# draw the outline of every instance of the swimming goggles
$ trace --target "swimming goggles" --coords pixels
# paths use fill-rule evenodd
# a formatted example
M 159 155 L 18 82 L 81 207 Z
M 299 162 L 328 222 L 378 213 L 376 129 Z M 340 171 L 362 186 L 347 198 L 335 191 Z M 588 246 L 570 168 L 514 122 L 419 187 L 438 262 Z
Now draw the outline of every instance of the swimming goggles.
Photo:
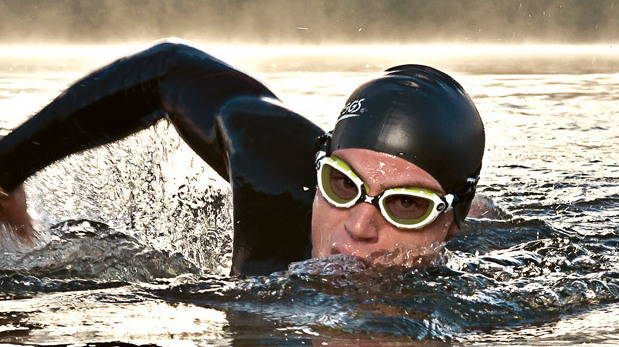
M 450 194 L 443 196 L 425 188 L 415 187 L 390 188 L 375 196 L 371 196 L 367 194 L 368 187 L 357 175 L 345 161 L 335 156 L 328 157 L 321 151 L 317 156 L 317 179 L 319 190 L 327 202 L 338 208 L 349 208 L 359 203 L 365 202 L 373 205 L 380 210 L 381 214 L 390 224 L 403 229 L 419 229 L 433 222 L 440 214 L 448 211 L 453 207 L 454 195 Z

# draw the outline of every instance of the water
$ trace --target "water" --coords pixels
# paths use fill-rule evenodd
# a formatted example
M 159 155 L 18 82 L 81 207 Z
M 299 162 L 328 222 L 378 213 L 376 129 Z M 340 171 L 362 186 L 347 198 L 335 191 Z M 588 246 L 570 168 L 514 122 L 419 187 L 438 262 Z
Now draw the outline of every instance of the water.
M 615 120 L 619 95 L 619 51 L 612 47 L 467 47 L 364 47 L 256 49 L 249 59 L 240 47 L 213 47 L 210 51 L 261 79 L 290 107 L 326 129 L 333 127 L 334 116 L 354 87 L 390 65 L 413 62 L 429 64 L 446 70 L 459 80 L 475 101 L 486 124 L 487 146 L 479 191 L 492 199 L 503 211 L 500 217 L 468 221 L 465 232 L 449 243 L 438 264 L 416 269 L 372 265 L 343 255 L 293 264 L 288 271 L 267 276 L 231 278 L 226 276 L 230 263 L 230 189 L 183 143 L 165 121 L 119 143 L 68 158 L 30 179 L 26 187 L 41 242 L 33 249 L 17 251 L 10 240 L 2 240 L 3 256 L 0 260 L 0 342 L 21 344 L 126 342 L 137 344 L 180 345 L 227 344 L 384 344 L 393 345 L 457 343 L 548 345 L 586 343 L 615 345 L 619 343 L 619 133 Z M 136 47 L 36 48 L 0 47 L 0 127 L 11 130 L 82 74 Z

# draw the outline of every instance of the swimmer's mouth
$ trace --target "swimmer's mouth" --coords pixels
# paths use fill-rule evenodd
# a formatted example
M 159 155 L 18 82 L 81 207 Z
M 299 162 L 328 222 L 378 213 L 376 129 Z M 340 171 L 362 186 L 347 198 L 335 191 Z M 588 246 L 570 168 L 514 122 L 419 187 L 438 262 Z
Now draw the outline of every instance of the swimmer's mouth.
M 347 247 L 343 247 L 339 245 L 334 244 L 331 248 L 330 253 L 330 255 L 333 255 L 342 254 L 355 257 L 359 257 L 358 252 L 359 251 L 347 249 Z
M 341 254 L 359 258 L 364 258 L 368 255 L 376 251 L 375 247 L 372 247 L 368 245 L 358 245 L 353 243 L 333 241 L 329 250 L 327 256 L 331 256 Z

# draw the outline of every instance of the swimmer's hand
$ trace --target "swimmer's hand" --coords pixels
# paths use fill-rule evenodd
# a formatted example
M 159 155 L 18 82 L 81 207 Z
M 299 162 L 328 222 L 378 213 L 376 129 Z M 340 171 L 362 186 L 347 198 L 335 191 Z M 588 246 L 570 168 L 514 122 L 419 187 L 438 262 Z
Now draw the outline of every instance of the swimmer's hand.
M 15 237 L 24 244 L 32 246 L 35 240 L 34 228 L 33 230 L 31 219 L 27 212 L 26 205 L 26 195 L 22 184 L 11 192 L 7 192 L 0 187 L 0 234 L 4 234 L 2 236 Z M 3 237 L 0 240 L 6 239 Z

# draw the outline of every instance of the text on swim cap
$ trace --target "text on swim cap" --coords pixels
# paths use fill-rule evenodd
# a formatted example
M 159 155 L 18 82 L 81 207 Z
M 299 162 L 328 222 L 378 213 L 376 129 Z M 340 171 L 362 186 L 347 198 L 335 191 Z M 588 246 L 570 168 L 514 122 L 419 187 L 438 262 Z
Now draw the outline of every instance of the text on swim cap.
M 361 110 L 362 106 L 362 102 L 366 99 L 364 98 L 360 98 L 362 99 L 357 99 L 351 102 L 347 103 L 343 109 L 340 114 L 340 118 L 345 115 L 353 115 L 353 114 L 358 116 L 357 112 Z

